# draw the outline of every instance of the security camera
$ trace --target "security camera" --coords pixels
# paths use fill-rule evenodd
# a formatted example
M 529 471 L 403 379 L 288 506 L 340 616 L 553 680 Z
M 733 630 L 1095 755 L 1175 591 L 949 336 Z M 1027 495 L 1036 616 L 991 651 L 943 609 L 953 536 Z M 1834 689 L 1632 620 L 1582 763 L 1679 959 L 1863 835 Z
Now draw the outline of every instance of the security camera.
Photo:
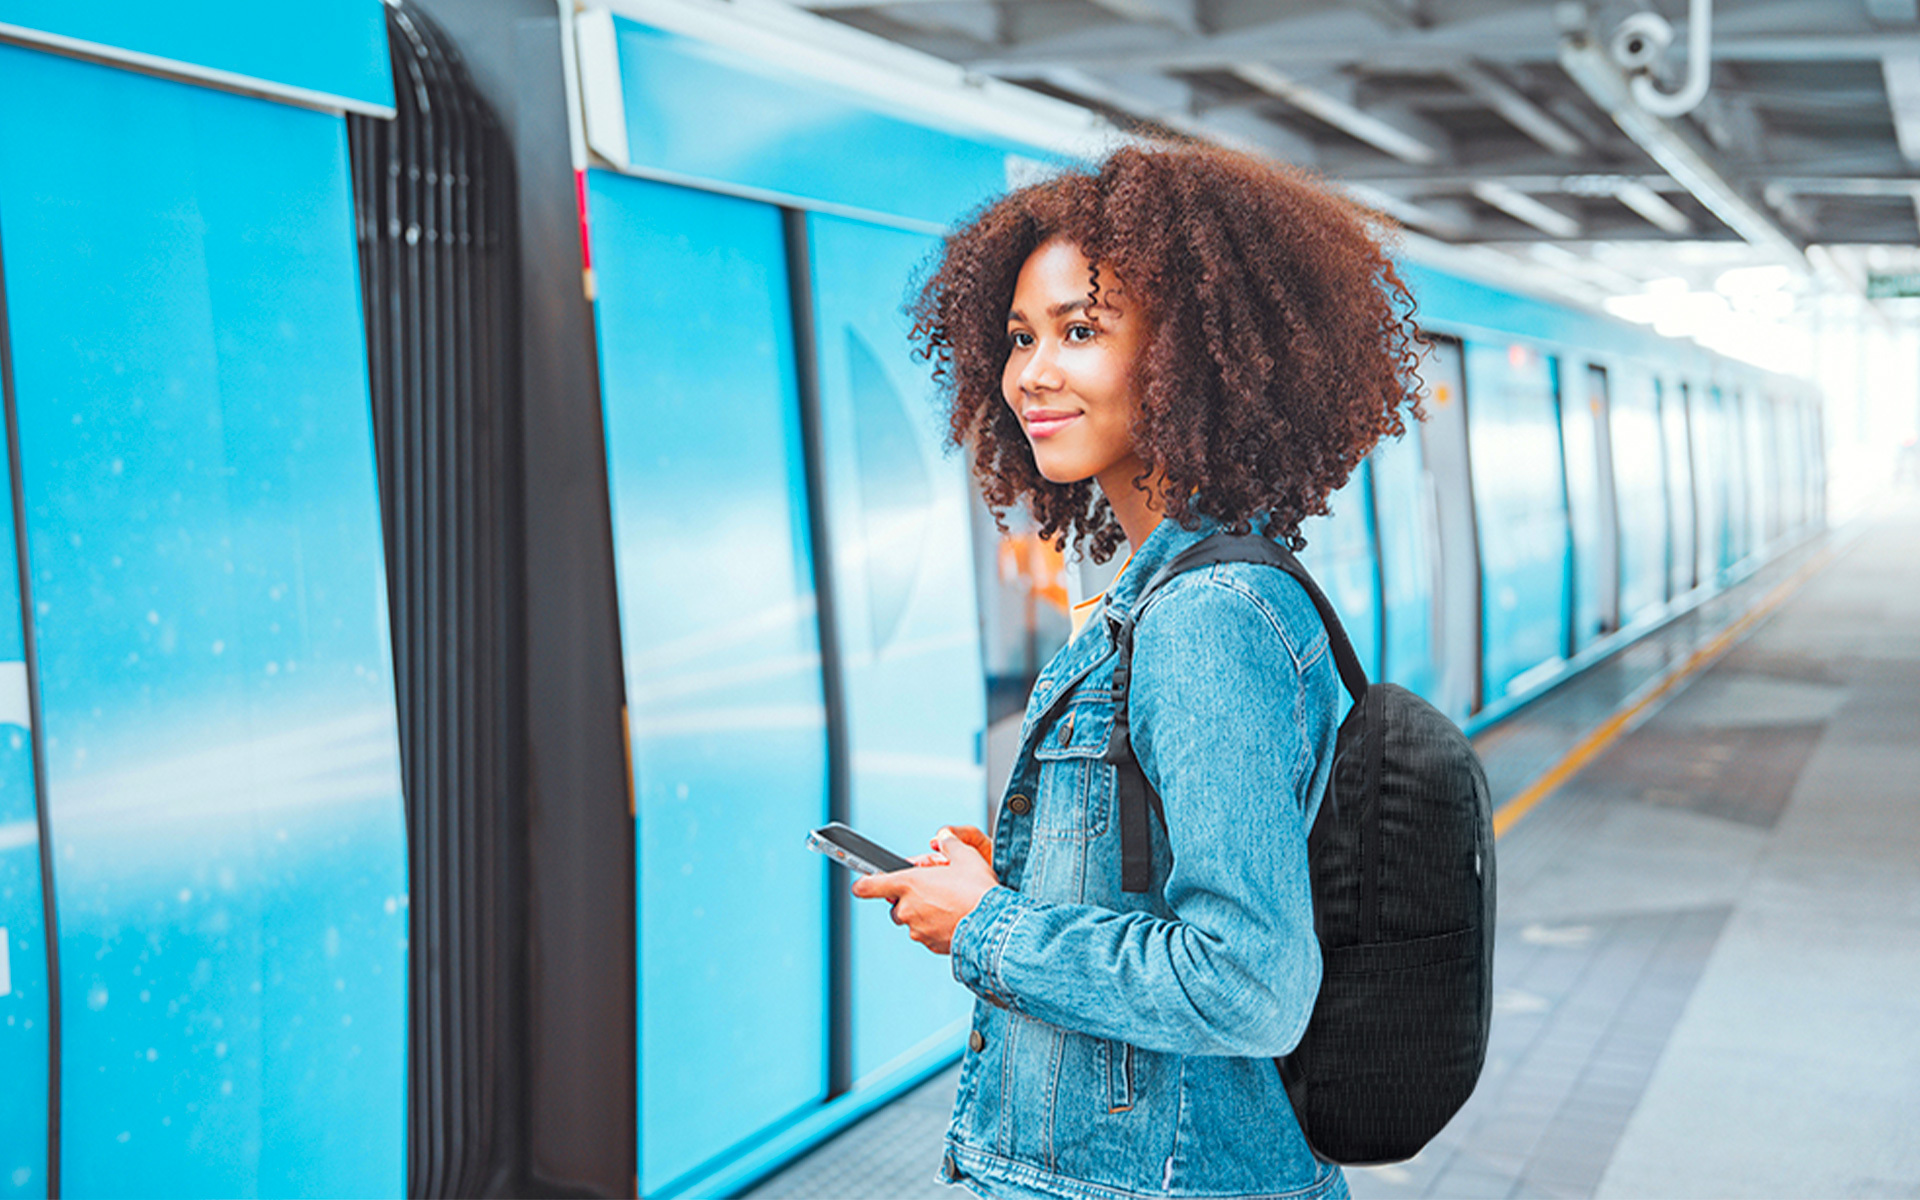
M 1627 17 L 1614 32 L 1610 45 L 1612 57 L 1620 67 L 1631 73 L 1647 72 L 1666 51 L 1674 37 L 1673 27 L 1659 15 L 1649 12 L 1640 12 Z

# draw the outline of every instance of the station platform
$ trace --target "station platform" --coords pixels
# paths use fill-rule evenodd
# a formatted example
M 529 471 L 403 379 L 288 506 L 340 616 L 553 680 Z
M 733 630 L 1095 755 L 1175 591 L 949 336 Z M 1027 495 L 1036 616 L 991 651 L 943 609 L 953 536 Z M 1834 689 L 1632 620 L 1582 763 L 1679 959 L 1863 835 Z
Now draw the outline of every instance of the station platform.
M 1846 528 L 1803 545 L 1477 737 L 1501 822 L 1495 1016 L 1487 1066 L 1474 1098 L 1426 1150 L 1405 1164 L 1347 1172 L 1359 1200 L 1399 1197 L 1920 1197 L 1920 782 L 1920 497 L 1910 493 Z M 934 1177 L 958 1068 L 933 1078 L 746 1193 L 756 1199 L 960 1196 Z

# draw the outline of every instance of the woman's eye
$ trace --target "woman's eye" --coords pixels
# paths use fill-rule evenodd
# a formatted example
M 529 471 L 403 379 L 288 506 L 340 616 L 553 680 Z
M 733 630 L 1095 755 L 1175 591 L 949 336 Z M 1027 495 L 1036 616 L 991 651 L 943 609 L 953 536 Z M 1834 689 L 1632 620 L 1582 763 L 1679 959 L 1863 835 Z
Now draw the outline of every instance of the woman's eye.
M 1074 324 L 1067 329 L 1067 341 L 1084 341 L 1089 340 L 1098 332 L 1091 325 L 1081 324 Z
M 1013 347 L 1023 349 L 1028 348 L 1032 343 L 1032 335 L 1023 331 L 1014 331 L 1009 333 L 1009 341 Z

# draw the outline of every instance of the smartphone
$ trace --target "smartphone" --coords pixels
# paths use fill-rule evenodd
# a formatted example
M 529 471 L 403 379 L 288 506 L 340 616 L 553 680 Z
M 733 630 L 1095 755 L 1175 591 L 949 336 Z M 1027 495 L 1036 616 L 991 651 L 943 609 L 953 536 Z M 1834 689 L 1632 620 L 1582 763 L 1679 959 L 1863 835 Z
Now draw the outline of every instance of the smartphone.
M 874 843 L 842 823 L 834 822 L 813 830 L 807 835 L 807 846 L 844 866 L 862 874 L 889 872 L 911 868 L 912 863 Z

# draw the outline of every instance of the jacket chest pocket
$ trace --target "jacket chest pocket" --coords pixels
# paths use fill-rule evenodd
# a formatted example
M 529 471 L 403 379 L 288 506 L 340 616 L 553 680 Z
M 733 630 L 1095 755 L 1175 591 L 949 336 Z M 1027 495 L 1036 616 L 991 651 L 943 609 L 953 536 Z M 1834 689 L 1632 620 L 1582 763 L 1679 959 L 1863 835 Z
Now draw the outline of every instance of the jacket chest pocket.
M 1097 690 L 1085 698 L 1075 697 L 1033 750 L 1039 769 L 1034 831 L 1037 837 L 1057 839 L 1088 839 L 1105 833 L 1113 805 L 1115 768 L 1103 761 L 1112 731 L 1113 706 L 1105 690 Z

